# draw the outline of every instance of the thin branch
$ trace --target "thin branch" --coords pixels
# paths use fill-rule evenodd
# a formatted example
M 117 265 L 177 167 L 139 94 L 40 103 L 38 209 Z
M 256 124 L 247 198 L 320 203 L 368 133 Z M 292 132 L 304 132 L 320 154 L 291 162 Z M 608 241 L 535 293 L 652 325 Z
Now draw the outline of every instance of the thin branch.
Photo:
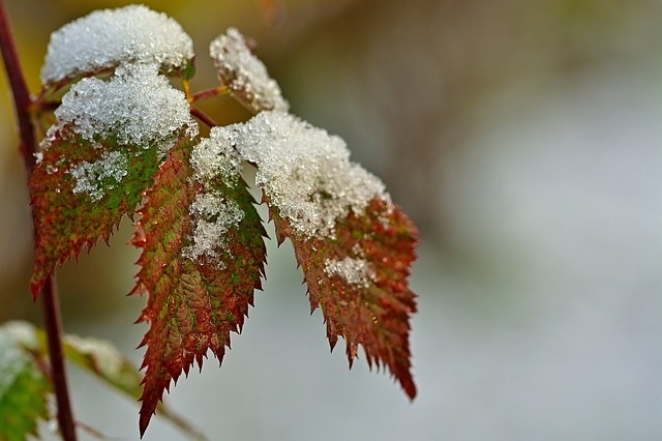
M 55 283 L 55 278 L 52 276 L 47 279 L 42 292 L 42 302 L 46 333 L 49 351 L 53 382 L 55 390 L 57 406 L 58 410 L 57 414 L 61 435 L 65 441 L 76 441 L 75 424 L 70 402 L 64 360 L 65 362 L 64 352 L 62 346 L 62 332 L 57 287 Z
M 53 383 L 58 407 L 57 417 L 61 434 L 65 441 L 76 441 L 75 425 L 71 409 L 62 345 L 62 331 L 56 283 L 54 277 L 50 277 L 46 282 L 42 290 L 43 312 L 51 366 Z M 29 176 L 35 164 L 36 142 L 34 128 L 30 113 L 32 102 L 16 50 L 3 1 L 0 0 L 0 49 L 13 95 L 15 111 L 19 126 L 20 144 L 20 150 Z
M 32 173 L 31 172 L 35 162 L 34 154 L 36 145 L 33 128 L 30 116 L 30 108 L 32 103 L 28 89 L 22 71 L 19 60 L 9 26 L 6 11 L 4 5 L 4 1 L 0 0 L 0 49 L 2 53 L 4 65 L 12 91 L 16 115 L 19 124 L 20 148 L 28 173 Z
M 190 112 L 191 114 L 209 127 L 214 127 L 219 125 L 214 121 L 214 120 L 199 109 L 194 107 L 192 107 Z
M 198 101 L 214 97 L 229 92 L 229 88 L 224 85 L 211 89 L 204 90 L 191 95 L 190 102 L 192 104 Z

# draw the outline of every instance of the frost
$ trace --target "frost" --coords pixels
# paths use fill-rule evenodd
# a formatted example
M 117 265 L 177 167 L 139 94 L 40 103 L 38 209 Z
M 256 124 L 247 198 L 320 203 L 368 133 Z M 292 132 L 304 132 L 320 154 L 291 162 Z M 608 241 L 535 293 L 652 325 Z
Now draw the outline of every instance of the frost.
M 212 258 L 218 258 L 217 250 L 226 246 L 224 236 L 229 229 L 237 225 L 242 221 L 244 214 L 238 204 L 216 193 L 199 193 L 189 209 L 189 213 L 194 220 L 195 226 L 191 244 L 183 249 L 183 257 L 196 260 L 205 255 Z M 223 262 L 218 262 L 220 266 Z
M 66 127 L 71 127 L 74 133 L 91 142 L 99 138 L 105 139 L 115 137 L 119 145 L 135 145 L 145 148 L 156 146 L 163 155 L 172 144 L 178 132 L 186 128 L 190 137 L 197 135 L 197 125 L 190 115 L 190 108 L 183 92 L 172 87 L 165 76 L 158 74 L 158 68 L 155 64 L 119 66 L 114 76 L 107 81 L 96 78 L 85 78 L 72 86 L 62 99 L 62 103 L 55 112 L 57 124 L 52 127 L 42 143 L 42 147 L 47 147 L 55 138 L 54 134 Z
M 229 28 L 226 33 L 213 40 L 210 46 L 210 54 L 213 59 L 221 83 L 228 86 L 243 103 L 255 111 L 270 110 L 277 110 L 288 111 L 289 105 L 282 96 L 279 86 L 269 75 L 265 66 L 258 58 L 251 53 L 242 34 L 234 28 Z
M 231 136 L 231 132 L 226 127 L 213 127 L 210 132 L 210 137 L 204 139 L 192 149 L 190 162 L 194 172 L 193 178 L 200 182 L 205 183 L 219 176 L 227 186 L 231 186 L 235 185 L 241 172 L 241 160 L 237 152 L 233 149 Z
M 234 143 L 244 159 L 257 165 L 256 183 L 263 188 L 271 203 L 278 208 L 280 215 L 287 219 L 294 232 L 308 236 L 334 236 L 336 222 L 346 217 L 350 211 L 360 215 L 374 198 L 390 202 L 390 198 L 380 180 L 357 164 L 349 162 L 349 152 L 344 141 L 287 113 L 275 111 L 261 112 L 246 123 L 227 127 L 234 132 Z
M 71 169 L 70 173 L 76 181 L 76 185 L 73 189 L 73 194 L 85 193 L 89 195 L 92 200 L 96 202 L 102 198 L 104 194 L 104 187 L 103 182 L 111 178 L 114 182 L 106 185 L 113 186 L 121 181 L 123 177 L 127 175 L 127 159 L 122 153 L 114 151 L 112 152 L 104 152 L 101 159 L 92 163 L 84 161 Z
M 42 83 L 46 85 L 83 74 L 113 68 L 121 64 L 132 63 L 156 63 L 167 70 L 184 66 L 194 56 L 192 40 L 183 30 L 178 23 L 164 14 L 153 11 L 142 5 L 134 5 L 112 10 L 99 10 L 66 25 L 51 35 L 45 62 L 41 72 Z
M 338 276 L 345 280 L 349 284 L 362 286 L 367 288 L 372 280 L 374 279 L 374 273 L 369 263 L 362 259 L 354 259 L 348 257 L 342 260 L 326 259 L 324 265 L 325 265 L 324 270 L 328 276 Z

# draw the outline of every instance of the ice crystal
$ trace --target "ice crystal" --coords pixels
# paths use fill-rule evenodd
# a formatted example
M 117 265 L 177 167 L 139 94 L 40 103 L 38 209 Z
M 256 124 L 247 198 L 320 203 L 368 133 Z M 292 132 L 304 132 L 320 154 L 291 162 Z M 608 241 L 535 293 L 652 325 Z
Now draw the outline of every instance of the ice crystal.
M 131 5 L 123 8 L 100 10 L 67 24 L 51 35 L 45 62 L 41 72 L 42 83 L 48 85 L 89 72 L 94 72 L 113 68 L 121 64 L 132 63 L 156 63 L 166 70 L 181 67 L 194 56 L 192 40 L 183 30 L 178 23 L 164 14 L 153 11 L 142 5 Z
M 105 188 L 104 182 L 112 181 L 106 184 L 110 188 L 120 182 L 123 177 L 127 175 L 127 159 L 122 153 L 115 151 L 110 152 L 104 152 L 101 159 L 92 163 L 84 161 L 70 170 L 70 173 L 76 182 L 73 192 L 74 194 L 87 193 L 93 201 L 98 201 L 103 197 Z
M 228 126 L 234 133 L 233 142 L 244 159 L 257 165 L 256 183 L 263 188 L 270 201 L 289 222 L 295 233 L 311 236 L 334 235 L 336 222 L 346 217 L 350 210 L 360 215 L 371 200 L 378 199 L 390 202 L 390 198 L 380 180 L 357 164 L 349 162 L 349 152 L 344 141 L 285 112 L 269 111 L 260 113 L 244 124 Z
M 70 91 L 65 94 L 61 104 L 55 112 L 57 124 L 51 128 L 43 144 L 45 148 L 53 138 L 53 134 L 65 127 L 71 127 L 76 134 L 91 142 L 99 138 L 106 139 L 113 136 L 119 145 L 136 145 L 146 148 L 157 146 L 163 155 L 174 141 L 177 133 L 185 128 L 189 131 L 189 136 L 195 136 L 197 132 L 197 123 L 190 117 L 190 108 L 183 92 L 172 87 L 165 76 L 158 74 L 158 67 L 154 64 L 141 64 L 120 66 L 113 77 L 106 81 L 95 77 L 83 79 L 72 86 Z
M 332 276 L 336 275 L 342 278 L 349 284 L 356 285 L 364 287 L 368 287 L 374 276 L 374 273 L 368 262 L 362 259 L 356 259 L 347 257 L 341 260 L 331 259 L 326 259 L 324 270 L 327 275 Z
M 270 77 L 264 64 L 250 51 L 242 34 L 234 28 L 229 28 L 226 33 L 213 40 L 210 46 L 210 54 L 214 61 L 220 82 L 229 87 L 241 101 L 255 111 L 268 110 L 278 110 L 287 111 L 289 107 L 288 103 L 283 98 L 278 84 Z
M 183 249 L 183 256 L 195 261 L 204 255 L 213 259 L 218 257 L 218 249 L 224 247 L 225 243 L 223 237 L 229 229 L 239 224 L 243 218 L 244 213 L 236 202 L 227 199 L 216 193 L 198 193 L 195 200 L 189 208 L 189 213 L 194 220 L 195 224 L 192 244 Z M 224 265 L 221 261 L 218 265 Z

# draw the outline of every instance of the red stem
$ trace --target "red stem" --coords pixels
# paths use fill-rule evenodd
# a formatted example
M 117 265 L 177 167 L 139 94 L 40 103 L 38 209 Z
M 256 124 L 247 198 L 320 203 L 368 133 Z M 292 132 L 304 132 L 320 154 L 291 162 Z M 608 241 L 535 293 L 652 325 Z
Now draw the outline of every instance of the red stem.
M 62 331 L 56 282 L 54 277 L 49 277 L 42 290 L 44 323 L 46 331 L 53 381 L 58 409 L 57 414 L 60 432 L 64 441 L 76 441 L 75 425 L 71 408 L 64 361 L 64 355 L 62 345 Z M 35 164 L 36 141 L 34 128 L 30 113 L 32 102 L 22 70 L 10 29 L 3 0 L 0 0 L 0 49 L 13 95 L 15 111 L 19 126 L 20 144 L 20 150 L 29 176 Z
M 190 98 L 191 105 L 192 104 L 198 101 L 214 97 L 223 94 L 227 93 L 229 90 L 227 86 L 223 85 L 218 87 L 206 90 L 193 94 Z
M 190 112 L 194 117 L 198 118 L 201 122 L 205 123 L 209 128 L 214 127 L 218 125 L 215 121 L 199 109 L 194 107 L 192 107 Z

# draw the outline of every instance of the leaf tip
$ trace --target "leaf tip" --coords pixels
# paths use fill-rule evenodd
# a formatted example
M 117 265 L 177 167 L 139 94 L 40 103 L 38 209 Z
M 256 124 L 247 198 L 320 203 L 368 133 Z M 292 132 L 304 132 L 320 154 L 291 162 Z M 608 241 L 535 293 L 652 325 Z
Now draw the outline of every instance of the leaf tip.
M 399 383 L 400 381 L 401 386 L 406 394 L 408 396 L 409 400 L 413 402 L 416 397 L 417 393 L 417 389 L 413 379 L 409 373 L 405 377 L 399 378 Z

